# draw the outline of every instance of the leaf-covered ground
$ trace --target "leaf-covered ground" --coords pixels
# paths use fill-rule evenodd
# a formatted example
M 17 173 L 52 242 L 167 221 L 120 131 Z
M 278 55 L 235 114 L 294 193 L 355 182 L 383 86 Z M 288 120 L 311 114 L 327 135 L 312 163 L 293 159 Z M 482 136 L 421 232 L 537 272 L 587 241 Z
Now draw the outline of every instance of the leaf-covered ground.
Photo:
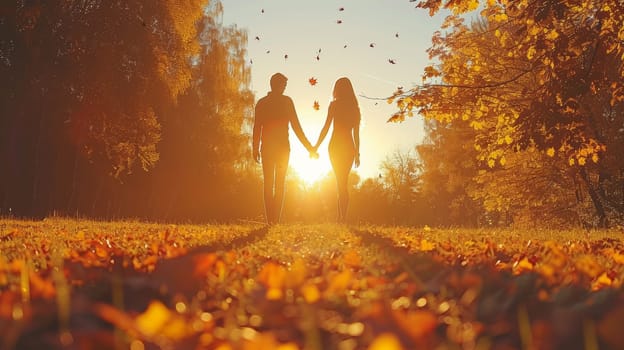
M 259 225 L 164 225 L 122 222 L 114 223 L 49 219 L 39 222 L 0 220 L 0 349 L 245 349 L 315 349 L 624 349 L 624 294 L 621 289 L 624 276 L 624 231 L 594 231 L 436 230 L 425 228 L 285 224 L 267 228 Z

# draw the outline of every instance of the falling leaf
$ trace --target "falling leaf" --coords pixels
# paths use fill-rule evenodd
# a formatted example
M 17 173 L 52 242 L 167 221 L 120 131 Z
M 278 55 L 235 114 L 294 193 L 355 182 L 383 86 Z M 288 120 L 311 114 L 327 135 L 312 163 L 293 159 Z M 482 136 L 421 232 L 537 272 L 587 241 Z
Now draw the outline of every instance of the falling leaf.
M 263 9 L 261 9 L 261 13 L 264 13 L 266 11 Z
M 371 43 L 370 42 L 369 47 L 374 48 L 375 47 L 375 43 Z
M 341 7 L 337 10 L 340 11 L 344 11 L 344 7 Z
M 259 36 L 255 36 L 255 40 L 258 40 L 259 42 L 260 38 Z
M 347 48 L 347 44 L 346 43 L 343 47 L 343 48 Z
M 397 33 L 399 32 L 395 33 L 395 37 L 398 38 L 399 38 L 399 33 Z
M 339 19 L 339 20 L 336 21 L 337 24 L 342 24 L 343 22 L 343 21 Z
M 318 101 L 314 101 L 313 108 L 318 111 L 320 109 L 320 105 L 319 105 Z
M 315 77 L 311 77 L 309 80 L 309 84 L 313 86 L 315 86 L 317 83 L 317 79 Z
M 396 61 L 393 59 L 388 59 L 388 62 L 392 64 L 396 64 Z
M 288 58 L 288 54 L 285 54 L 284 57 L 285 60 L 289 59 Z

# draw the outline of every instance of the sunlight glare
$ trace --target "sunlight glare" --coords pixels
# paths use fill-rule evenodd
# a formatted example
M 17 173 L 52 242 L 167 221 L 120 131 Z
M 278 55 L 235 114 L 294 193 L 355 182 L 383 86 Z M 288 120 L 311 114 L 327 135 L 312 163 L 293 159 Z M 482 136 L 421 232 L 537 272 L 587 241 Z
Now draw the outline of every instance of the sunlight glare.
M 290 168 L 295 172 L 297 177 L 301 179 L 306 185 L 311 185 L 324 177 L 332 171 L 331 164 L 326 149 L 319 149 L 319 159 L 311 159 L 307 151 L 302 147 L 292 147 L 289 164 Z

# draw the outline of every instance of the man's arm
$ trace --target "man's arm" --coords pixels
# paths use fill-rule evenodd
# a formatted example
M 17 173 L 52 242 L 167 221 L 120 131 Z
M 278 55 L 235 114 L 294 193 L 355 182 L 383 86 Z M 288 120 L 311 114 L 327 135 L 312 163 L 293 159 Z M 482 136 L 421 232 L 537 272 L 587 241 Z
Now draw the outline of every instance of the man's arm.
M 259 163 L 260 161 L 260 152 L 259 150 L 262 131 L 262 119 L 261 110 L 256 104 L 254 115 L 254 121 L 252 141 L 252 152 L 254 160 Z
M 295 110 L 292 100 L 288 98 L 290 105 L 291 105 L 290 122 L 294 131 L 296 136 L 306 149 L 306 150 L 311 151 L 313 147 L 305 135 L 303 131 Z

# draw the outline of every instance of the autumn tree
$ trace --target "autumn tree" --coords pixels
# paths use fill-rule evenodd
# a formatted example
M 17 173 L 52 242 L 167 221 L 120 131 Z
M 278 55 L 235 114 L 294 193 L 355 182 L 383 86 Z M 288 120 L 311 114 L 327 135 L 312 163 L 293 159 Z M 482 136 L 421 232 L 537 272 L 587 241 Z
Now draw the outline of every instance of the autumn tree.
M 223 219 L 244 216 L 240 209 L 253 198 L 262 198 L 259 191 L 256 197 L 246 192 L 250 187 L 248 181 L 254 182 L 260 176 L 248 163 L 252 161 L 249 142 L 249 127 L 253 111 L 253 95 L 249 89 L 250 79 L 250 68 L 246 62 L 247 32 L 234 26 L 228 27 L 222 25 L 221 20 L 223 9 L 218 1 L 207 8 L 205 16 L 199 24 L 200 30 L 196 39 L 200 45 L 200 53 L 193 58 L 191 86 L 179 98 L 178 104 L 163 122 L 162 161 L 158 164 L 152 189 L 163 204 L 157 210 L 157 216 L 200 220 L 207 217 Z M 257 211 L 263 207 L 258 202 Z
M 175 220 L 218 218 L 233 208 L 241 209 L 230 213 L 250 212 L 252 207 L 239 204 L 247 189 L 254 187 L 259 176 L 247 163 L 248 144 L 245 124 L 249 120 L 253 97 L 249 89 L 249 68 L 245 62 L 246 33 L 235 27 L 225 27 L 221 24 L 222 4 L 205 0 L 148 2 L 142 1 L 96 1 L 87 2 L 39 1 L 9 1 L 0 6 L 0 162 L 6 171 L 0 172 L 0 212 L 25 216 L 44 216 L 54 212 L 111 218 L 128 216 Z
M 446 226 L 468 226 L 472 227 L 483 226 L 498 223 L 500 212 L 493 216 L 486 216 L 480 199 L 473 198 L 469 191 L 475 183 L 475 178 L 478 173 L 478 163 L 473 143 L 475 132 L 467 123 L 461 120 L 456 120 L 449 123 L 442 123 L 434 119 L 425 120 L 426 139 L 416 149 L 418 156 L 420 172 L 419 177 L 419 195 L 425 203 L 432 215 L 430 224 Z
M 622 143 L 624 75 L 622 33 L 624 10 L 618 1 L 559 1 L 491 0 L 483 2 L 476 24 L 466 26 L 463 14 L 479 7 L 479 1 L 442 1 L 430 0 L 419 2 L 417 6 L 429 9 L 432 14 L 444 7 L 454 13 L 447 18 L 442 32 L 435 33 L 429 53 L 434 63 L 425 69 L 423 85 L 406 92 L 398 90 L 391 99 L 397 103 L 398 111 L 391 120 L 400 121 L 416 110 L 425 117 L 447 123 L 459 120 L 467 122 L 476 132 L 473 142 L 482 171 L 491 172 L 506 168 L 511 159 L 518 162 L 542 160 L 541 164 L 557 164 L 555 172 L 567 178 L 568 193 L 580 192 L 575 196 L 580 204 L 589 197 L 597 225 L 605 226 L 609 218 L 620 221 L 624 212 L 622 185 L 624 181 L 621 155 L 617 152 Z M 537 157 L 529 154 L 520 157 L 520 152 L 537 152 L 544 156 Z M 505 197 L 499 190 L 494 196 Z

